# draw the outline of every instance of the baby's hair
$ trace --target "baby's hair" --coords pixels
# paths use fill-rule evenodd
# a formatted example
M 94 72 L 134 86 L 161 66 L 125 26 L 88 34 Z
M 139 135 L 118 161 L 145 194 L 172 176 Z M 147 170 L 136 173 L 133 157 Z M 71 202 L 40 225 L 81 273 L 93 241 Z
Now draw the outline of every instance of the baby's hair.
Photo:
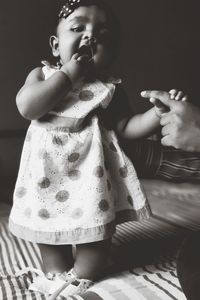
M 63 18 L 67 18 L 74 11 L 79 7 L 84 6 L 89 6 L 94 5 L 103 10 L 106 14 L 108 21 L 108 28 L 110 29 L 111 33 L 112 46 L 113 50 L 113 54 L 117 54 L 117 52 L 119 45 L 121 32 L 119 20 L 118 19 L 111 8 L 109 4 L 102 0 L 67 0 L 63 6 L 63 4 L 59 7 L 58 16 L 57 18 L 55 27 L 54 32 L 55 36 L 57 33 L 57 28 L 60 22 Z M 112 56 L 115 57 L 115 55 Z

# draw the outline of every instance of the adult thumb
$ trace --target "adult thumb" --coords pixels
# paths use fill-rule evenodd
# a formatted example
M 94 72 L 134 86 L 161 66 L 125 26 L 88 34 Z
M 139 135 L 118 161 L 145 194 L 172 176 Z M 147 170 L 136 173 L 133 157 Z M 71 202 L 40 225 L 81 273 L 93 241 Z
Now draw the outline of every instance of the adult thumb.
M 164 91 L 151 90 L 141 91 L 141 96 L 145 98 L 155 98 L 159 100 L 161 101 L 159 102 L 161 102 L 168 107 L 170 107 L 172 105 L 173 101 L 171 101 L 170 96 L 170 94 L 169 93 Z

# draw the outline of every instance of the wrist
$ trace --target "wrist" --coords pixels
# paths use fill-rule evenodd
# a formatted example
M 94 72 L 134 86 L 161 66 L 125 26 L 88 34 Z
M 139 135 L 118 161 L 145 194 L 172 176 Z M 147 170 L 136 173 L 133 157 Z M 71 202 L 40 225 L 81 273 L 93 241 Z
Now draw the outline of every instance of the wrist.
M 73 83 L 70 77 L 66 72 L 61 69 L 58 71 L 56 72 L 58 72 L 63 75 L 63 76 L 67 82 L 68 85 L 72 87 L 73 85 Z
M 68 66 L 63 65 L 60 70 L 61 71 L 69 78 L 73 86 L 76 83 L 78 75 L 76 69 L 74 71 L 74 68 L 71 68 L 68 64 Z

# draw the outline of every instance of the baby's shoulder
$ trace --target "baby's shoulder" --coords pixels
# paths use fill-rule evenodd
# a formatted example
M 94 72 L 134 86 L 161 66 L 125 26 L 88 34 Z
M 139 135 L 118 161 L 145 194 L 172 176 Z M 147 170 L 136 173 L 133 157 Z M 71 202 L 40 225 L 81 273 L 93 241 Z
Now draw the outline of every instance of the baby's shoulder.
M 34 68 L 33 70 L 31 70 L 26 79 L 26 82 L 33 81 L 39 81 L 44 80 L 44 74 L 42 68 L 43 67 L 38 67 Z

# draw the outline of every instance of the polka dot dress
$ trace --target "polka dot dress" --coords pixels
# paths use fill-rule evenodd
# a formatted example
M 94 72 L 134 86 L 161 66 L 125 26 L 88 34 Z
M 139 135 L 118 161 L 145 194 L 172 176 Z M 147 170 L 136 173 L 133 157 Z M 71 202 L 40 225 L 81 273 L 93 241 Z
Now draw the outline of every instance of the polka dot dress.
M 133 166 L 120 147 L 114 131 L 105 129 L 99 122 L 97 114 L 89 114 L 99 107 L 106 109 L 112 99 L 115 89 L 115 82 L 109 82 L 105 83 L 97 80 L 91 83 L 83 83 L 71 92 L 44 118 L 32 122 L 28 130 L 24 144 L 18 176 L 14 193 L 14 202 L 9 221 L 10 229 L 13 234 L 23 239 L 38 243 L 53 244 L 78 244 L 98 241 L 112 237 L 117 223 L 147 218 L 150 214 L 149 206 Z M 46 65 L 43 69 L 46 79 L 58 71 Z

